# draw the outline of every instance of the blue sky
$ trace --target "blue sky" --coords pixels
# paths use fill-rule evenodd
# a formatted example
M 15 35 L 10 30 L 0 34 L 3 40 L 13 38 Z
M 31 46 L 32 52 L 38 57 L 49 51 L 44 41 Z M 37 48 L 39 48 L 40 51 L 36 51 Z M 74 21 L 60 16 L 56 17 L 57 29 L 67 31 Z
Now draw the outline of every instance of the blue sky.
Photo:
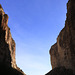
M 66 7 L 67 9 L 66 4 L 68 0 L 1 0 L 0 2 L 5 12 L 6 13 L 7 13 L 9 17 L 8 26 L 10 27 L 12 36 L 16 43 L 16 62 L 19 67 L 28 75 L 43 75 L 45 74 L 53 68 L 51 68 L 50 59 L 49 50 L 52 45 L 56 42 L 56 39 L 59 33 L 64 26 L 65 25 L 66 13 L 67 12 Z

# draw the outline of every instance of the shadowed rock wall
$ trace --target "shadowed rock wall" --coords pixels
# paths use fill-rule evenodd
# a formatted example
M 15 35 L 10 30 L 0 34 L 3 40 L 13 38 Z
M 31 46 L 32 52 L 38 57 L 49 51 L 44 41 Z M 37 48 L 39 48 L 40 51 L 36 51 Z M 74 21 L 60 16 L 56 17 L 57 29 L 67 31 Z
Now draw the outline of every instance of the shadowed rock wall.
M 55 69 L 53 68 L 63 66 L 68 69 L 72 69 L 75 74 L 75 0 L 69 0 L 67 4 L 67 15 L 66 13 L 67 17 L 65 22 L 65 26 L 61 31 L 59 35 L 58 35 L 56 44 L 53 45 L 50 50 L 51 62 L 52 68 Z
M 0 74 L 2 72 L 6 72 L 6 75 L 25 75 L 23 71 L 19 69 L 21 68 L 17 67 L 16 63 L 15 54 L 15 42 L 12 37 L 11 34 L 10 29 L 7 24 L 8 24 L 8 15 L 6 14 L 5 13 L 3 10 L 2 6 L 0 4 Z M 3 67 L 3 65 L 4 65 L 4 66 Z M 9 69 L 10 69 L 10 70 L 9 71 Z M 4 74 L 3 73 L 3 75 L 4 75 Z
M 72 70 L 71 69 L 67 69 L 64 67 L 57 67 L 55 68 L 46 74 L 44 75 L 74 75 Z
M 4 62 L 8 65 L 10 66 L 10 65 L 15 68 L 16 68 L 16 64 L 15 55 L 15 43 L 12 37 L 10 32 L 10 28 L 7 26 L 8 22 L 8 15 L 4 13 L 3 9 L 0 4 L 0 61 L 1 63 Z

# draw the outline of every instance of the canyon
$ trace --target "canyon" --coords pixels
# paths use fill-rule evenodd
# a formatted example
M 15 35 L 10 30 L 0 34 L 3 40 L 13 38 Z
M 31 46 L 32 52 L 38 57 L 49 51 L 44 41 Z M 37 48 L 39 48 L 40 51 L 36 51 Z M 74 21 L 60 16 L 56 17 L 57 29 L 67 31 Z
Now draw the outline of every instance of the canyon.
M 60 32 L 57 38 L 57 42 L 52 46 L 51 47 L 49 52 L 50 54 L 51 64 L 52 66 L 52 70 L 45 75 L 75 75 L 75 0 L 69 0 L 67 4 L 67 11 L 65 25 L 64 27 Z M 0 73 L 3 75 L 27 75 L 17 66 L 16 61 L 15 55 L 16 47 L 15 41 L 13 39 L 11 34 L 10 29 L 8 26 L 8 18 L 9 18 L 7 14 L 6 15 L 1 5 L 0 6 Z

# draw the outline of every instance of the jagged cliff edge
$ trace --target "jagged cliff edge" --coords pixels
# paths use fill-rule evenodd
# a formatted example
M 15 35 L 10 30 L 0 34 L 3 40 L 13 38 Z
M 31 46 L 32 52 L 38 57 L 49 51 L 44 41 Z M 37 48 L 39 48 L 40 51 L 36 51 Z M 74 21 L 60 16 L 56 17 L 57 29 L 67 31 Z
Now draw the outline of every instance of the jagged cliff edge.
M 75 0 L 69 0 L 67 4 L 67 15 L 66 13 L 67 17 L 65 22 L 65 26 L 61 31 L 57 38 L 57 42 L 51 47 L 50 52 L 51 58 L 51 62 L 52 68 L 63 66 L 66 68 L 69 68 L 73 70 L 74 73 L 75 71 Z
M 61 31 L 57 38 L 57 42 L 51 47 L 50 52 L 51 61 L 52 69 L 59 67 L 66 67 L 64 68 L 73 70 L 73 74 L 75 74 L 75 0 L 69 0 L 67 4 L 67 12 L 66 16 L 67 16 L 65 23 L 65 26 Z
M 2 6 L 0 5 L 0 66 L 2 64 L 2 65 L 6 65 L 7 66 L 10 67 L 16 70 L 16 71 L 18 71 L 18 74 L 17 75 L 26 75 L 24 73 L 22 70 L 21 71 L 19 67 L 17 67 L 17 65 L 16 65 L 16 59 L 15 59 L 15 42 L 12 37 L 12 39 L 11 32 L 10 32 L 10 28 L 8 27 L 8 15 L 7 14 L 5 14 L 4 10 L 3 10 Z M 19 73 L 20 72 L 20 73 Z

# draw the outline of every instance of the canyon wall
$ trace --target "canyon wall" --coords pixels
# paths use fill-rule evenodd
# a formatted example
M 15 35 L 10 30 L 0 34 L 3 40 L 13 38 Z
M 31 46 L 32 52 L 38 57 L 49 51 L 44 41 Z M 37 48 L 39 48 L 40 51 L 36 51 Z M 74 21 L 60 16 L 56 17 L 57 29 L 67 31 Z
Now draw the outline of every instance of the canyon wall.
M 52 69 L 54 69 L 54 68 L 63 66 L 67 69 L 72 69 L 75 74 L 75 0 L 69 0 L 67 4 L 67 12 L 66 17 L 67 15 L 65 23 L 65 27 L 62 29 L 57 38 L 57 42 L 51 47 L 50 52 L 51 61 Z
M 0 65 L 3 64 L 7 66 L 15 69 L 22 73 L 23 74 L 19 74 L 20 75 L 25 75 L 21 69 L 20 71 L 20 67 L 19 69 L 16 64 L 15 53 L 15 42 L 12 37 L 11 34 L 10 29 L 7 24 L 8 24 L 8 15 L 6 14 L 5 13 L 3 10 L 2 6 L 0 4 Z M 18 75 L 18 74 L 17 74 L 17 75 Z
M 11 35 L 10 30 L 10 29 L 7 24 L 8 24 L 8 15 L 4 13 L 3 9 L 0 4 L 0 62 L 4 62 L 6 64 L 15 68 L 16 68 L 16 64 L 15 55 L 15 43 Z

